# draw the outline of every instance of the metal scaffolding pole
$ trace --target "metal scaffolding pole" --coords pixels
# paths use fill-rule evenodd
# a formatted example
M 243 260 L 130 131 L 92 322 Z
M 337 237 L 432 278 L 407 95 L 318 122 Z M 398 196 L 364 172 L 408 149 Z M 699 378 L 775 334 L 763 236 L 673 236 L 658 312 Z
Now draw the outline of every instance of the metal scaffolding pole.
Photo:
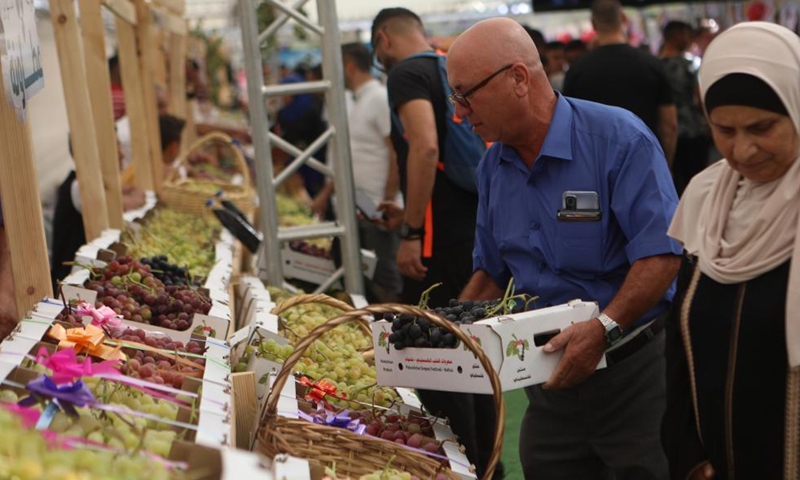
M 283 285 L 284 281 L 281 254 L 281 242 L 293 239 L 335 236 L 340 239 L 342 267 L 318 287 L 318 292 L 327 289 L 343 276 L 347 292 L 363 295 L 363 283 L 354 196 L 354 186 L 344 92 L 343 71 L 338 24 L 334 0 L 317 0 L 318 25 L 297 10 L 306 0 L 295 0 L 291 6 L 278 0 L 265 0 L 279 12 L 278 18 L 262 32 L 258 31 L 256 15 L 257 0 L 239 0 L 244 53 L 256 163 L 260 208 L 260 223 L 264 236 L 258 267 L 260 277 L 273 285 Z M 290 17 L 307 30 L 319 35 L 322 47 L 323 80 L 267 87 L 264 83 L 260 45 Z M 297 228 L 278 228 L 275 201 L 275 189 L 304 163 L 330 175 L 334 183 L 338 222 Z M 270 132 L 263 98 L 269 96 L 324 92 L 329 128 L 303 152 Z M 284 173 L 275 178 L 271 150 L 272 144 L 297 156 Z M 310 155 L 323 146 L 328 141 L 333 157 L 328 159 L 329 165 L 325 167 Z

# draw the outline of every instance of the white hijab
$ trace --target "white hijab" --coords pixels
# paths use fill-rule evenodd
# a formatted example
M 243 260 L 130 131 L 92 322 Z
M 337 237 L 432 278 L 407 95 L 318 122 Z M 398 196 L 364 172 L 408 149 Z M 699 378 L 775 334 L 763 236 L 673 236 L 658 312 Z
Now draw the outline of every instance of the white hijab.
M 800 161 L 796 160 L 783 177 L 769 184 L 744 185 L 749 182 L 722 160 L 707 169 L 693 179 L 681 200 L 668 234 L 682 243 L 687 251 L 698 256 L 701 271 L 719 283 L 732 284 L 748 281 L 774 269 L 790 259 L 800 259 Z M 755 76 L 770 86 L 782 102 L 800 136 L 800 38 L 785 27 L 765 22 L 748 22 L 734 26 L 715 39 L 707 49 L 700 72 L 700 88 L 704 98 L 710 86 L 728 74 L 741 73 Z M 800 366 L 800 262 L 793 261 L 790 268 L 786 308 L 786 333 L 790 367 Z M 740 188 L 762 188 L 762 194 L 742 198 Z

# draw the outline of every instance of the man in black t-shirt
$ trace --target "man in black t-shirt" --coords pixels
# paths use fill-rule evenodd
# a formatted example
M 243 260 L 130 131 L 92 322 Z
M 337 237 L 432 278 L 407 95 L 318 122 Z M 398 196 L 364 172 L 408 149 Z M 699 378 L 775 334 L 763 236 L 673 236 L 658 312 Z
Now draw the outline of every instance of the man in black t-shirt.
M 671 164 L 675 152 L 677 137 L 677 115 L 670 85 L 663 66 L 658 59 L 628 45 L 625 30 L 627 20 L 618 0 L 595 0 L 592 4 L 592 24 L 597 33 L 595 48 L 570 66 L 565 77 L 563 95 L 624 108 L 640 117 L 659 139 L 667 160 Z
M 397 257 L 398 266 L 404 277 L 403 303 L 418 304 L 422 292 L 435 283 L 443 283 L 431 293 L 429 307 L 446 306 L 449 299 L 458 297 L 472 275 L 472 257 L 478 200 L 477 194 L 461 189 L 446 176 L 437 164 L 444 158 L 447 112 L 446 97 L 436 58 L 413 56 L 432 50 L 426 39 L 424 29 L 418 16 L 405 8 L 391 8 L 380 11 L 372 25 L 372 45 L 377 59 L 388 71 L 387 89 L 393 117 L 391 140 L 396 151 L 405 210 L 390 202 L 383 202 L 379 208 L 387 214 L 387 227 L 391 228 L 401 223 L 401 243 Z M 447 416 L 480 477 L 485 469 L 492 449 L 495 412 L 491 396 L 429 391 L 420 391 L 420 399 L 430 412 Z M 502 478 L 502 466 L 495 473 L 495 478 Z M 398 128 L 397 121 L 402 125 L 402 133 Z

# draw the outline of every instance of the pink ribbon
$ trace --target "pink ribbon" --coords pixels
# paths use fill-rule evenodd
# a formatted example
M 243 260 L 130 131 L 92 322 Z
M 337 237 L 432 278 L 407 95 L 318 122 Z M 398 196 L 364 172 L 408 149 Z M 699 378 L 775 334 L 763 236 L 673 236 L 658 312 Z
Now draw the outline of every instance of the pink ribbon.
M 116 312 L 107 306 L 103 306 L 98 309 L 86 302 L 80 302 L 76 308 L 76 313 L 81 316 L 88 316 L 92 318 L 91 323 L 99 327 L 106 327 L 113 331 L 125 327 L 121 319 L 116 313 Z
M 37 363 L 41 364 L 53 372 L 52 377 L 53 381 L 58 384 L 70 383 L 82 377 L 90 377 L 98 374 L 121 375 L 115 367 L 119 364 L 119 360 L 110 360 L 93 364 L 88 356 L 83 363 L 79 363 L 74 349 L 63 349 L 51 355 L 43 346 L 38 351 L 36 358 Z

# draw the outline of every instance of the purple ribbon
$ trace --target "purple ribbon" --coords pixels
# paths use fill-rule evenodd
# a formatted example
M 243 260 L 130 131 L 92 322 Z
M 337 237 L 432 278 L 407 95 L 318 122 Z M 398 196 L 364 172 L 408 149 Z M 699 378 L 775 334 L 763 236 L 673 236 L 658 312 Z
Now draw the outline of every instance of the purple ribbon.
M 347 410 L 337 413 L 326 410 L 320 404 L 316 414 L 312 415 L 307 414 L 298 410 L 298 416 L 303 419 L 310 422 L 338 428 L 343 428 L 351 431 L 359 435 L 363 435 L 366 429 L 366 425 L 362 424 L 360 419 L 352 420 Z
M 21 400 L 18 404 L 25 407 L 31 406 L 41 401 L 52 400 L 68 415 L 77 416 L 77 412 L 74 406 L 81 407 L 94 403 L 94 396 L 82 381 L 79 380 L 73 383 L 61 385 L 57 385 L 51 377 L 44 375 L 40 376 L 26 385 L 26 389 L 30 391 L 31 395 Z

